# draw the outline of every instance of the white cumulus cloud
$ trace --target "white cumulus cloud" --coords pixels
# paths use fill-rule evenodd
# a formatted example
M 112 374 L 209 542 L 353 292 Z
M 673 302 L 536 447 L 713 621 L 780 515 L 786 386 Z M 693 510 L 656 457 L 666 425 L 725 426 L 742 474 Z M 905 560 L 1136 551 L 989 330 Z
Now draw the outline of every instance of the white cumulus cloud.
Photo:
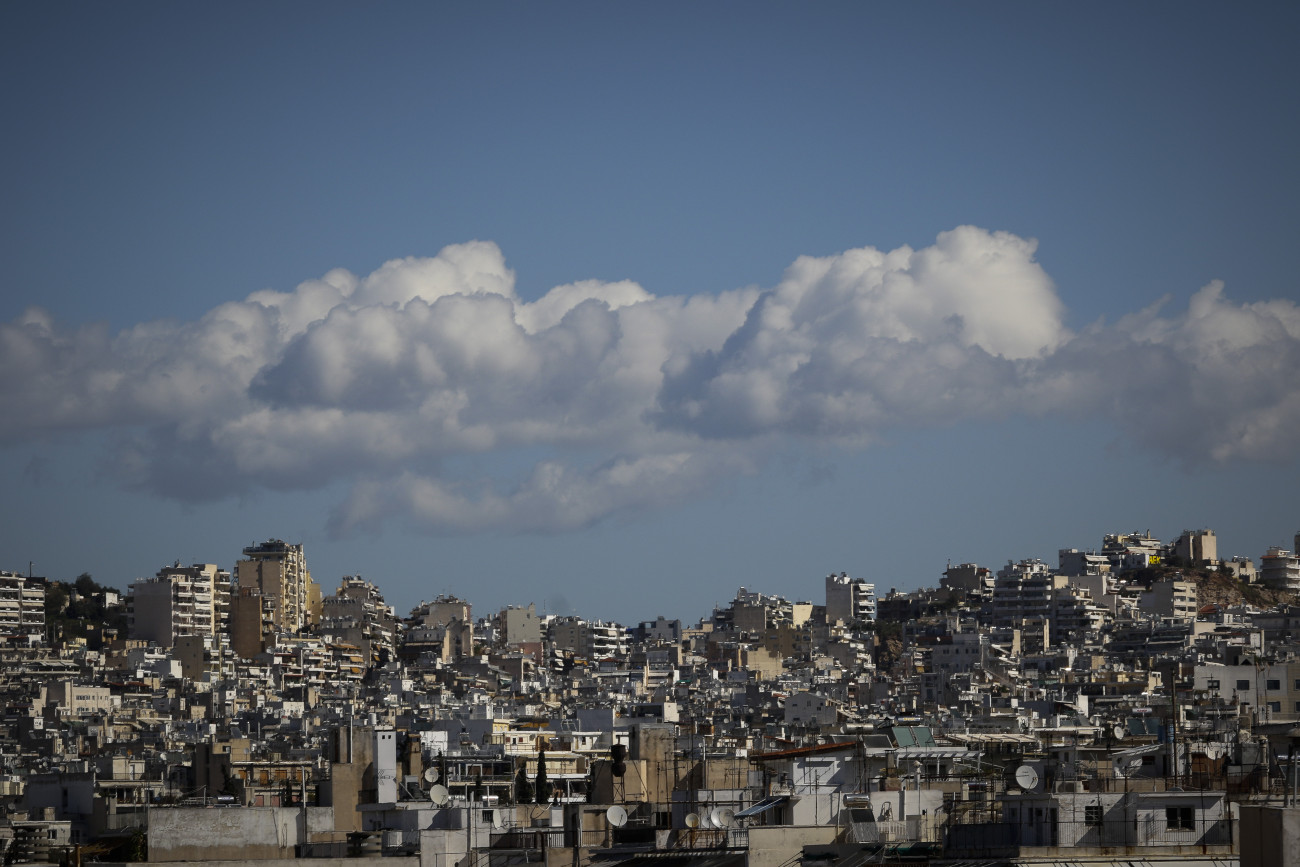
M 97 431 L 114 434 L 109 463 L 126 484 L 181 500 L 213 499 L 258 489 L 310 489 L 345 480 L 352 491 L 337 507 L 332 527 L 339 532 L 401 520 L 436 533 L 486 530 L 559 531 L 700 496 L 737 474 L 756 472 L 770 452 L 816 442 L 859 448 L 892 431 L 1021 414 L 1104 416 L 1148 448 L 1191 462 L 1295 459 L 1300 443 L 1300 310 L 1289 300 L 1236 305 L 1216 282 L 1197 292 L 1183 312 L 1168 313 L 1169 301 L 1072 334 L 1052 281 L 1035 259 L 1035 241 L 967 226 L 940 234 L 932 246 L 884 251 L 866 247 L 824 257 L 800 257 L 769 289 L 747 288 L 711 295 L 656 297 L 634 282 L 577 281 L 523 302 L 501 251 L 489 241 L 450 246 L 433 257 L 392 260 L 364 278 L 339 269 L 285 292 L 264 291 L 218 306 L 193 323 L 146 322 L 114 334 L 102 326 L 63 327 L 35 307 L 0 327 L 0 444 Z

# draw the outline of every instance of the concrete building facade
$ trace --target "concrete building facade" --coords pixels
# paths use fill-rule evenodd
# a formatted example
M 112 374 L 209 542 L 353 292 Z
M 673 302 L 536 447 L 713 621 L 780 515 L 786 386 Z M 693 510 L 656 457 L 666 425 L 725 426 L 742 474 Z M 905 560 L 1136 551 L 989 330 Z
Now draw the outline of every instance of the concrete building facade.
M 0 572 L 0 640 L 25 644 L 38 643 L 42 640 L 45 629 L 45 579 L 25 576 L 9 572 Z
M 1269 548 L 1261 558 L 1259 573 L 1259 581 L 1266 586 L 1279 589 L 1300 590 L 1300 554 L 1275 546 Z
M 1215 563 L 1218 559 L 1217 538 L 1214 531 L 1209 529 L 1184 530 L 1173 545 L 1172 553 L 1186 565 L 1199 565 Z
M 228 616 L 230 573 L 212 564 L 195 564 L 186 568 L 177 563 L 159 570 L 155 577 L 139 579 L 133 583 L 128 611 L 130 633 L 133 638 L 152 642 L 164 647 L 172 647 L 177 638 L 184 636 L 213 636 L 221 633 Z
M 313 581 L 305 563 L 303 546 L 274 539 L 242 549 L 245 557 L 236 564 L 235 584 L 241 594 L 249 590 L 255 590 L 264 598 L 272 601 L 273 610 L 272 621 L 275 631 L 291 634 L 299 633 L 319 617 L 321 601 L 320 589 Z
M 853 578 L 842 572 L 838 575 L 832 574 L 827 576 L 825 582 L 826 604 L 826 618 L 828 622 L 842 621 L 847 623 L 859 620 L 876 620 L 877 604 L 874 583 L 868 583 L 861 579 Z

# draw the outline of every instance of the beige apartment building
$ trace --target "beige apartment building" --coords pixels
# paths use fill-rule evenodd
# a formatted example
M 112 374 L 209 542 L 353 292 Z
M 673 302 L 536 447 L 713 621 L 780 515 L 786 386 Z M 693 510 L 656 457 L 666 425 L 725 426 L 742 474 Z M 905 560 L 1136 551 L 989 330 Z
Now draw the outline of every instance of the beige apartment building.
M 1194 676 L 1195 690 L 1239 705 L 1259 723 L 1285 722 L 1292 723 L 1300 720 L 1300 661 L 1259 664 L 1228 665 L 1217 663 L 1196 665 Z
M 194 636 L 214 636 L 224 632 L 229 610 L 230 573 L 212 564 L 196 564 L 186 567 L 176 563 L 160 570 L 155 577 L 139 579 L 132 585 L 128 613 L 131 638 L 149 641 L 166 648 L 172 647 L 178 638 Z
M 252 590 L 264 599 L 271 600 L 273 610 L 272 621 L 276 631 L 296 635 L 319 618 L 322 601 L 320 588 L 312 579 L 306 566 L 302 544 L 290 544 L 278 539 L 243 548 L 244 558 L 236 564 L 235 583 L 240 595 Z

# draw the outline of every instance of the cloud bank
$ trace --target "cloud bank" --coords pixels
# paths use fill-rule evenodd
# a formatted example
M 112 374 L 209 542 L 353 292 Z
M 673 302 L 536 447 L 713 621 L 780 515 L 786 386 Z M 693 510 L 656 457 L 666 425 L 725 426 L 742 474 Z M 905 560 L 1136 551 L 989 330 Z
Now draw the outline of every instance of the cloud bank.
M 435 532 L 570 530 L 616 515 L 688 501 L 760 466 L 772 452 L 815 442 L 857 449 L 896 431 L 1023 414 L 1107 418 L 1143 446 L 1189 463 L 1294 459 L 1300 447 L 1300 310 L 1290 300 L 1234 305 L 1217 282 L 1200 289 L 1182 313 L 1168 313 L 1169 301 L 1072 334 L 1051 280 L 1034 259 L 1034 241 L 968 226 L 940 234 L 932 246 L 882 251 L 869 247 L 794 262 L 776 285 L 707 295 L 655 297 L 633 282 L 586 281 L 555 287 L 536 301 L 522 301 L 500 249 L 485 241 L 449 246 L 434 257 L 392 260 L 364 278 L 338 269 L 286 293 L 265 291 L 216 307 L 194 323 L 149 322 L 112 334 L 104 326 L 63 327 L 37 307 L 0 326 L 0 444 L 12 445 L 87 432 L 112 433 L 111 468 L 130 487 L 181 500 L 209 500 L 261 490 L 313 489 L 344 480 L 352 489 L 331 520 L 337 533 L 398 520 Z

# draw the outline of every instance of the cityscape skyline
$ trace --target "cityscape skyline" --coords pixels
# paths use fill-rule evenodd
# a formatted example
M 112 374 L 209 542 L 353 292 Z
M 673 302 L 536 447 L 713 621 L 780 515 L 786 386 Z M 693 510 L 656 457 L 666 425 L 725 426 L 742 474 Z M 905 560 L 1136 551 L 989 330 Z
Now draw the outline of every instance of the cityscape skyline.
M 489 590 L 485 599 L 476 599 L 471 589 L 447 587 L 411 597 L 412 582 L 396 581 L 401 598 L 389 598 L 382 577 L 358 573 L 315 573 L 303 545 L 273 538 L 242 548 L 243 561 L 216 562 L 216 557 L 160 564 L 157 574 L 140 575 L 122 585 L 104 584 L 120 591 L 124 597 L 132 592 L 135 584 L 153 585 L 175 572 L 186 573 L 213 565 L 232 589 L 239 586 L 240 563 L 249 562 L 250 552 L 296 550 L 299 563 L 321 594 L 330 594 L 336 586 L 343 588 L 359 581 L 374 586 L 399 619 L 437 599 L 457 599 L 477 608 L 476 619 L 492 618 L 505 609 L 535 606 L 539 616 L 574 616 L 592 621 L 611 622 L 627 627 L 660 617 L 688 624 L 706 621 L 733 597 L 727 593 L 699 612 L 660 608 L 617 616 L 605 613 L 593 613 L 562 600 L 568 607 L 564 610 L 553 610 L 558 597 L 500 599 Z M 750 592 L 800 603 L 826 604 L 829 585 L 834 576 L 843 576 L 843 581 L 855 584 L 864 582 L 883 598 L 895 590 L 902 594 L 939 588 L 942 571 L 928 583 L 923 579 L 908 586 L 882 585 L 867 574 L 835 570 L 814 579 L 801 575 L 792 582 L 801 589 L 791 593 L 786 585 L 759 586 L 737 583 L 731 593 Z M 1213 528 L 1185 528 L 1181 534 L 1156 535 L 1149 528 L 1106 535 L 1118 538 L 1147 536 L 1153 545 L 1172 546 L 1179 536 L 1207 531 L 1216 544 L 1217 557 L 1225 561 L 1246 559 L 1256 568 L 1264 554 L 1279 550 L 1300 555 L 1300 530 L 1291 537 L 1272 544 L 1255 556 L 1217 548 L 1218 537 Z M 980 567 L 991 574 L 1008 565 L 1039 562 L 1055 571 L 1058 557 L 1032 555 L 986 562 L 946 559 L 945 569 L 958 565 Z M 1055 554 L 1072 551 L 1099 556 L 1105 545 L 1084 547 L 1060 546 Z M 40 576 L 47 580 L 71 583 L 75 576 Z M 262 592 L 256 577 L 247 587 Z M 2 572 L 16 572 L 5 567 Z
M 377 582 L 400 610 L 446 590 L 489 606 L 534 600 L 540 609 L 618 620 L 705 611 L 741 586 L 810 597 L 826 572 L 849 572 L 888 590 L 929 586 L 949 561 L 989 565 L 1097 545 L 1104 533 L 1214 527 L 1227 554 L 1254 557 L 1293 538 L 1300 467 L 1300 299 L 1289 249 L 1297 230 L 1300 170 L 1294 159 L 1300 64 L 1289 44 L 1300 10 L 1279 6 L 1110 9 L 829 4 L 808 10 L 769 4 L 432 8 L 285 5 L 58 9 L 17 3 L 0 10 L 4 99 L 16 134 L 0 143 L 6 171 L 0 335 L 1 568 L 125 586 L 173 561 L 232 563 L 241 547 L 272 536 L 303 544 L 326 585 L 352 573 Z

